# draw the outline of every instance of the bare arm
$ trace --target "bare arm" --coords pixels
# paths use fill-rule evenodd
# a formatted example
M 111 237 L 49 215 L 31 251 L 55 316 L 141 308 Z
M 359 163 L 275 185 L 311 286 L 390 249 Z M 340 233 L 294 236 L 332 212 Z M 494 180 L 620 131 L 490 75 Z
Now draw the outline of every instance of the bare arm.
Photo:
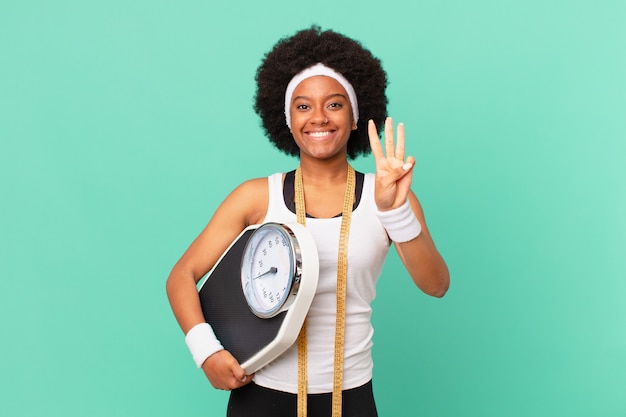
M 375 199 L 379 211 L 384 212 L 399 208 L 408 200 L 412 210 L 421 225 L 421 233 L 416 237 L 408 241 L 394 244 L 406 268 L 416 285 L 427 294 L 438 297 L 445 295 L 449 286 L 449 271 L 443 259 L 437 250 L 427 227 L 421 206 L 416 196 L 410 189 L 415 159 L 410 156 L 405 159 L 405 146 L 404 127 L 401 123 L 398 127 L 397 144 L 394 140 L 393 121 L 389 118 L 385 121 L 384 138 L 385 152 L 379 141 L 378 132 L 372 120 L 369 124 L 369 133 L 370 143 L 376 163 L 376 174 Z
M 407 242 L 399 243 L 395 242 L 394 244 L 401 259 L 415 284 L 425 293 L 432 296 L 439 297 L 444 296 L 448 289 L 450 283 L 449 272 L 444 260 L 436 248 L 426 224 L 421 206 L 415 195 L 411 192 L 409 195 L 409 201 L 414 213 L 422 227 L 420 235 L 414 239 Z
M 187 334 L 192 327 L 205 321 L 200 304 L 196 284 L 215 264 L 219 258 L 236 237 L 250 224 L 260 223 L 265 215 L 268 200 L 266 179 L 255 179 L 242 184 L 231 193 L 218 208 L 207 226 L 192 243 L 172 269 L 166 283 L 166 290 L 172 310 L 183 332 Z M 228 351 L 220 351 L 210 356 L 202 365 L 203 370 L 214 387 L 220 389 L 232 389 L 242 386 L 252 378 L 244 380 L 245 372 Z

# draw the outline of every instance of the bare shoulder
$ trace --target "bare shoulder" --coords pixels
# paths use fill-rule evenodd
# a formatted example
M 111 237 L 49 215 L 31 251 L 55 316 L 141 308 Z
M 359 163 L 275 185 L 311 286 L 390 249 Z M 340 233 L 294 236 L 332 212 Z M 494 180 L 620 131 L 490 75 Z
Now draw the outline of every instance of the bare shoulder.
M 235 188 L 218 207 L 208 224 L 193 242 L 177 263 L 176 267 L 190 272 L 197 281 L 212 267 L 224 251 L 232 242 L 247 226 L 260 223 L 266 214 L 269 198 L 268 178 L 259 178 L 246 181 Z
M 233 192 L 237 192 L 238 191 L 246 193 L 255 194 L 255 196 L 259 196 L 262 194 L 268 195 L 268 178 L 264 177 L 262 178 L 256 178 L 248 180 L 239 185 Z
M 266 214 L 269 201 L 269 190 L 267 178 L 255 178 L 244 182 L 234 189 L 226 199 L 223 204 L 223 208 L 229 210 L 233 210 L 240 213 L 244 218 L 246 225 L 256 224 L 262 221 Z

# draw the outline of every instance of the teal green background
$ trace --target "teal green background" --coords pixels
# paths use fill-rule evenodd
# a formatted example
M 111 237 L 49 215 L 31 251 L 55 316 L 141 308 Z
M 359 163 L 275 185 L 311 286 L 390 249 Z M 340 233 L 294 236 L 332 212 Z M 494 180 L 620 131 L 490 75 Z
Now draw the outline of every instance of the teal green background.
M 164 285 L 169 270 L 230 190 L 246 179 L 295 168 L 297 161 L 274 150 L 263 136 L 252 108 L 254 72 L 262 57 L 277 39 L 315 22 L 359 39 L 380 57 L 389 75 L 390 115 L 407 125 L 408 151 L 417 158 L 413 188 L 422 201 L 431 231 L 451 270 L 452 286 L 444 300 L 432 299 L 417 291 L 392 251 L 380 280 L 375 305 L 375 390 L 380 416 L 626 416 L 626 242 L 625 199 L 626 111 L 626 3 L 619 1 L 321 1 L 305 3 L 282 1 L 3 1 L 0 5 L 0 415 L 9 416 L 224 416 L 227 393 L 214 390 L 193 364 L 167 302 Z M 360 170 L 373 171 L 371 158 L 355 161 Z

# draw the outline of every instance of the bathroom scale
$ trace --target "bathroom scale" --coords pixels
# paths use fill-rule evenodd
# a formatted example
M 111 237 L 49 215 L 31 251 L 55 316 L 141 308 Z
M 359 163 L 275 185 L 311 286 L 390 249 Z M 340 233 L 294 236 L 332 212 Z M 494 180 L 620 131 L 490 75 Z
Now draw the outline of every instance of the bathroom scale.
M 269 363 L 289 348 L 296 340 L 317 289 L 319 264 L 317 248 L 311 233 L 299 223 L 266 223 L 247 227 L 228 247 L 214 266 L 197 285 L 204 318 L 211 326 L 221 344 L 233 355 L 248 374 L 252 374 Z

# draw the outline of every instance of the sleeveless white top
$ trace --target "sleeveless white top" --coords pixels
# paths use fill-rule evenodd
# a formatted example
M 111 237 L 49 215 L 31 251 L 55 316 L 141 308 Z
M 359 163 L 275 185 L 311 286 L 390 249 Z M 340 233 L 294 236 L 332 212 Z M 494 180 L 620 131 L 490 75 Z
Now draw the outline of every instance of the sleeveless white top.
M 352 214 L 349 238 L 346 307 L 346 314 L 343 389 L 351 389 L 365 384 L 372 378 L 373 364 L 371 355 L 373 330 L 371 323 L 371 303 L 375 297 L 375 286 L 390 246 L 386 232 L 377 217 L 374 199 L 374 174 L 365 174 L 362 195 L 359 204 Z M 308 382 L 307 393 L 332 393 L 334 350 L 334 338 L 336 314 L 336 285 L 338 245 L 341 222 L 340 217 L 326 219 L 306 218 L 306 226 L 313 236 L 318 249 L 320 271 L 318 287 L 307 318 Z M 297 393 L 297 342 L 283 354 L 256 374 L 254 380 L 256 384 L 285 392 Z M 264 222 L 296 222 L 296 215 L 284 205 L 282 173 L 277 173 L 269 176 L 269 206 Z

